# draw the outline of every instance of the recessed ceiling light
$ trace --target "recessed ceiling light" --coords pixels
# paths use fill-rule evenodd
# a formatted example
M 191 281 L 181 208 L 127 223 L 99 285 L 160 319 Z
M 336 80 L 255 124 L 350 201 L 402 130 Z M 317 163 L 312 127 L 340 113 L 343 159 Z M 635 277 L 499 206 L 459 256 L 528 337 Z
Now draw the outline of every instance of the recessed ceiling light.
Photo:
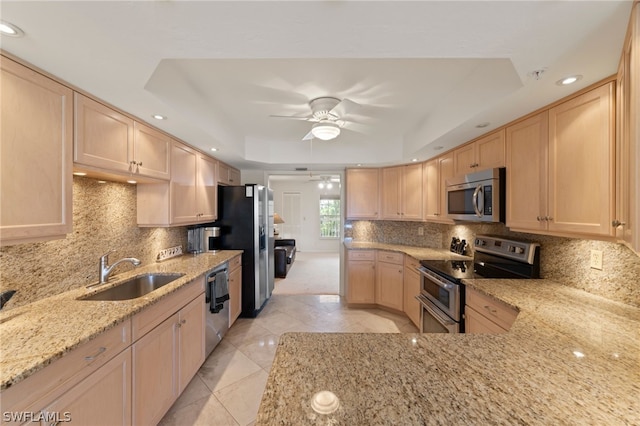
M 444 149 L 443 148 L 443 146 L 434 146 L 433 149 L 436 150 L 436 151 Z
M 84 172 L 73 172 L 73 175 L 78 176 L 86 176 L 86 173 Z
M 153 118 L 157 120 L 166 120 L 167 118 L 168 117 L 159 114 L 156 114 L 152 115 Z
M 418 160 L 418 158 L 414 158 L 410 161 L 415 162 L 419 161 Z
M 8 22 L 0 20 L 0 34 L 9 36 L 14 37 L 21 37 L 25 34 L 24 33 L 21 29 L 14 25 Z
M 214 147 L 213 148 L 212 146 L 211 151 L 216 152 L 218 151 L 218 149 Z
M 362 165 L 363 164 L 359 163 L 355 166 L 360 167 L 362 167 Z
M 482 122 L 484 123 L 480 123 L 475 126 L 477 128 L 485 128 L 489 126 L 490 124 L 490 122 Z
M 582 79 L 582 75 L 571 75 L 573 76 L 568 76 L 564 78 L 557 81 L 556 84 L 561 86 L 566 85 L 572 84 Z

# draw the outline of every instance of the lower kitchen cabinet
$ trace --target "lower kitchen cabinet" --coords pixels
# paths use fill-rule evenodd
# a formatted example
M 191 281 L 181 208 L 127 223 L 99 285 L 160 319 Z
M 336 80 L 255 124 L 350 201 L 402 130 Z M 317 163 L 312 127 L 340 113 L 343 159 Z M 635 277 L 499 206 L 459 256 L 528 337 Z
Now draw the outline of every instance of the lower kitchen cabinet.
M 481 293 L 467 286 L 466 291 L 465 322 L 465 333 L 480 334 L 500 334 L 508 331 L 518 315 L 518 311 L 510 306 L 506 304 Z
M 52 422 L 46 424 L 54 424 L 54 421 L 80 425 L 110 426 L 131 424 L 131 349 L 127 348 L 54 402 L 44 410 L 46 418 Z
M 240 255 L 230 260 L 229 265 L 230 270 L 229 277 L 229 323 L 231 327 L 239 316 L 242 310 L 242 278 L 241 257 Z
M 347 301 L 351 304 L 371 304 L 375 303 L 375 283 L 376 277 L 375 250 L 348 250 L 347 273 Z
M 420 328 L 420 322 L 421 306 L 415 296 L 420 295 L 421 277 L 417 270 L 419 266 L 419 261 L 409 256 L 405 256 L 403 280 L 404 285 L 403 292 L 404 301 L 403 305 L 403 309 L 405 313 L 418 328 Z
M 141 338 L 133 346 L 133 424 L 155 424 L 159 422 L 197 371 L 204 361 L 204 296 L 200 295 Z
M 403 254 L 399 253 L 384 251 L 377 251 L 375 289 L 375 303 L 379 305 L 388 307 L 399 311 L 403 310 L 404 301 L 403 294 Z

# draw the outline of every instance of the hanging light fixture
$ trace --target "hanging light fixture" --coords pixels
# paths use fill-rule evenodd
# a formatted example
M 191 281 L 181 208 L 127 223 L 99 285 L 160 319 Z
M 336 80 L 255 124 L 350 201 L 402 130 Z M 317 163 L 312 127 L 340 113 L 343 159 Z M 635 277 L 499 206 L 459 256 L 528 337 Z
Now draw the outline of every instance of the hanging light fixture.
M 340 127 L 335 123 L 331 121 L 327 120 L 323 120 L 313 125 L 311 132 L 314 137 L 318 139 L 325 140 L 330 140 L 336 138 L 340 133 Z

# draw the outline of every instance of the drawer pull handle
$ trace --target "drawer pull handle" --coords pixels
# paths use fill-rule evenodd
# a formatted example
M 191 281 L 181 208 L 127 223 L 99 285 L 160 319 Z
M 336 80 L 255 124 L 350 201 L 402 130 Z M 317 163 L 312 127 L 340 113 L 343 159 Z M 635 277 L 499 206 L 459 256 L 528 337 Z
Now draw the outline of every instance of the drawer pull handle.
M 488 310 L 490 313 L 495 315 L 497 312 L 497 311 L 494 307 L 493 309 L 489 306 L 488 305 L 483 307 Z
M 90 362 L 94 360 L 101 354 L 106 351 L 106 347 L 100 347 L 95 355 L 89 356 L 84 357 L 85 361 Z

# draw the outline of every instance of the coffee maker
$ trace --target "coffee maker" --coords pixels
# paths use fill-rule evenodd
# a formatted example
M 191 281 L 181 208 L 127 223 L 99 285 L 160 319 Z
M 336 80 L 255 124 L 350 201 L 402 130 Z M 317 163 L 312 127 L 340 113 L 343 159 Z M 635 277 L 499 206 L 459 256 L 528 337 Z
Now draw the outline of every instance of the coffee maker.
M 203 227 L 199 227 L 188 229 L 188 233 L 187 252 L 195 254 L 202 253 L 218 253 L 221 249 L 221 231 L 220 227 L 212 227 L 207 226 Z

